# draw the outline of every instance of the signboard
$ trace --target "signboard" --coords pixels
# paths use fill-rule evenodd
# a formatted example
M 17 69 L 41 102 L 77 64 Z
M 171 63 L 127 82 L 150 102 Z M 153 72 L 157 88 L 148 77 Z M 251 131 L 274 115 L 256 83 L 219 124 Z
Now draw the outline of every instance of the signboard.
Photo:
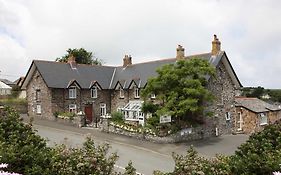
M 171 122 L 171 116 L 167 115 L 163 115 L 165 116 L 160 116 L 160 123 L 167 123 Z

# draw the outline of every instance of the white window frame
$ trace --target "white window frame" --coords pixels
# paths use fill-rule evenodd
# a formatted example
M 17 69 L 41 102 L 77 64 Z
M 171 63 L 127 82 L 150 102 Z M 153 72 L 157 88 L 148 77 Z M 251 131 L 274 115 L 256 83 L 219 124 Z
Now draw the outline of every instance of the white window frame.
M 69 112 L 76 113 L 77 111 L 77 105 L 75 104 L 69 104 Z
M 100 116 L 106 116 L 106 103 L 101 103 L 100 106 Z
M 151 95 L 151 99 L 155 99 L 156 97 L 156 96 L 153 92 Z
M 37 104 L 36 107 L 36 114 L 41 114 L 42 113 L 41 104 Z
M 139 94 L 140 90 L 139 88 L 135 86 L 134 89 L 135 98 L 140 98 Z
M 98 87 L 97 86 L 93 86 L 91 89 L 91 98 L 97 98 L 98 96 Z
M 35 93 L 35 97 L 36 101 L 40 101 L 41 94 L 41 90 L 40 89 L 36 89 Z
M 119 96 L 120 98 L 124 98 L 124 91 L 120 86 L 119 91 Z
M 267 125 L 268 123 L 268 118 L 266 114 L 267 113 L 260 113 L 259 115 L 260 123 L 261 127 L 263 125 Z
M 231 113 L 230 112 L 226 112 L 225 115 L 225 117 L 226 121 L 230 121 L 231 119 Z
M 77 97 L 77 90 L 76 86 L 71 86 L 71 88 L 70 86 L 68 90 L 69 92 L 69 99 L 76 99 Z

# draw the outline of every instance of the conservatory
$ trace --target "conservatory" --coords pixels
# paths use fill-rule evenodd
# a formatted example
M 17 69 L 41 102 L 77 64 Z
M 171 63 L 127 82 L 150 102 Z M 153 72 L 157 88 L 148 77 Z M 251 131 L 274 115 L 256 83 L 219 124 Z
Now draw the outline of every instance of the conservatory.
M 143 101 L 129 101 L 129 103 L 123 108 L 121 108 L 121 110 L 124 115 L 126 121 L 132 121 L 137 122 L 142 125 L 144 125 L 144 114 L 141 110 L 142 105 Z

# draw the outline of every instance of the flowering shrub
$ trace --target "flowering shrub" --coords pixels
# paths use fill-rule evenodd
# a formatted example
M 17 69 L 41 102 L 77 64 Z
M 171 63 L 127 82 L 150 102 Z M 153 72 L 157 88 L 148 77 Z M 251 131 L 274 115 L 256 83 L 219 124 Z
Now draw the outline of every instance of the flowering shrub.
M 266 126 L 263 131 L 251 135 L 249 139 L 246 143 L 242 144 L 231 158 L 231 169 L 234 174 L 245 174 L 249 175 L 254 174 L 272 174 L 272 172 L 279 171 L 281 162 L 281 125 L 280 120 L 279 122 L 271 125 Z
M 12 171 L 12 173 L 1 170 L 0 171 L 0 175 L 20 175 L 22 174 L 14 173 Z M 0 165 L 0 169 L 7 168 L 8 166 L 8 164 L 2 163 Z

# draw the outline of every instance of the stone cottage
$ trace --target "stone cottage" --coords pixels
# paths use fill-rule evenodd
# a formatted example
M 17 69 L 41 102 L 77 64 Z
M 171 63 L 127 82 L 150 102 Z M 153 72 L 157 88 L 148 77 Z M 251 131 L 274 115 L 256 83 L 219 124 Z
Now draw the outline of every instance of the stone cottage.
M 275 105 L 272 105 L 268 103 L 257 98 L 241 97 L 236 97 L 235 102 L 236 114 L 237 114 L 234 120 L 235 120 L 235 129 L 236 131 L 241 133 L 250 134 L 259 131 L 261 131 L 266 125 L 274 123 L 276 121 L 281 119 L 281 108 Z
M 214 104 L 208 107 L 213 111 L 215 118 L 213 123 L 219 133 L 230 133 L 234 124 L 233 115 L 235 111 L 234 103 L 236 91 L 240 89 L 241 84 L 234 71 L 227 56 L 225 51 L 221 51 L 221 44 L 215 34 L 214 37 L 211 52 L 197 55 L 186 56 L 183 47 L 179 45 L 176 50 L 176 58 L 163 59 L 155 61 L 133 64 L 131 56 L 125 55 L 122 66 L 102 66 L 77 64 L 74 57 L 69 58 L 68 63 L 64 63 L 49 61 L 44 61 L 34 60 L 31 65 L 22 86 L 26 90 L 28 103 L 28 113 L 30 116 L 41 117 L 52 119 L 54 112 L 68 111 L 78 113 L 76 112 L 84 111 L 88 122 L 96 122 L 102 117 L 117 110 L 127 110 L 126 119 L 130 120 L 143 120 L 143 115 L 139 109 L 141 104 L 140 91 L 145 87 L 148 78 L 157 75 L 156 70 L 160 66 L 173 63 L 179 59 L 183 59 L 198 58 L 208 60 L 216 69 L 217 78 L 209 78 L 208 89 L 212 91 L 216 98 Z M 225 119 L 225 114 L 229 114 L 229 119 Z M 153 94 L 150 98 L 157 98 Z

